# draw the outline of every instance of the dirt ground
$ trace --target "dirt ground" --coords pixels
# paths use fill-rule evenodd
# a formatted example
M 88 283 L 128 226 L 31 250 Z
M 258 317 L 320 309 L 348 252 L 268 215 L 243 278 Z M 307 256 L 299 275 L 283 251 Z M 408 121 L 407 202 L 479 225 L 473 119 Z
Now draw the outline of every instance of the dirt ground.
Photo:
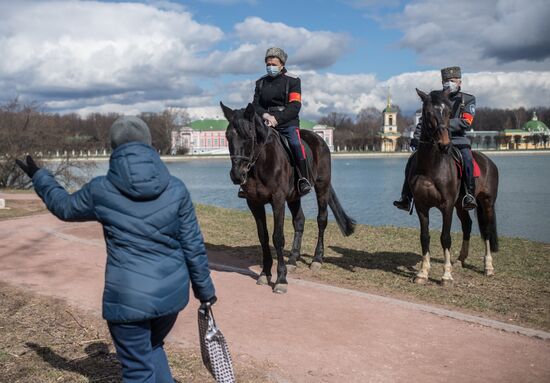
M 461 320 L 460 314 L 453 318 L 435 310 L 427 310 L 422 306 L 306 281 L 290 280 L 289 291 L 287 295 L 274 295 L 268 286 L 255 286 L 256 266 L 235 264 L 226 254 L 213 252 L 212 273 L 219 301 L 214 307 L 217 319 L 229 342 L 237 364 L 261 371 L 267 379 L 277 382 L 389 382 L 415 381 L 434 382 L 464 381 L 473 382 L 550 382 L 550 341 L 503 331 L 468 320 Z M 36 293 L 57 298 L 99 320 L 105 258 L 104 246 L 99 225 L 94 223 L 67 224 L 47 214 L 30 217 L 1 221 L 0 280 Z M 195 310 L 198 303 L 192 302 L 181 314 L 168 340 L 173 349 L 198 350 Z M 3 318 L 17 310 L 10 308 L 2 312 Z M 533 335 L 545 337 L 548 333 L 534 331 Z M 25 348 L 26 339 L 20 339 L 18 345 Z M 35 331 L 43 334 L 48 328 L 40 328 Z M 103 361 L 108 367 L 111 358 Z

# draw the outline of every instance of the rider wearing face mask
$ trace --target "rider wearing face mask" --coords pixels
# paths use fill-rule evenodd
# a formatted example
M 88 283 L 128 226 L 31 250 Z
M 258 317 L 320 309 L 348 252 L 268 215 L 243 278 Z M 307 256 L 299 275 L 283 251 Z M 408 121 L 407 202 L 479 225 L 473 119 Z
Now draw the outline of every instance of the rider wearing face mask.
M 299 130 L 299 113 L 301 106 L 301 80 L 295 75 L 287 72 L 285 65 L 288 55 L 280 48 L 273 47 L 266 50 L 265 59 L 267 74 L 256 81 L 253 103 L 257 113 L 261 116 L 267 125 L 275 129 L 281 134 L 287 138 L 292 151 L 296 168 L 299 178 L 297 187 L 300 195 L 306 194 L 312 189 L 307 177 L 306 152 L 301 140 Z
M 450 93 L 449 98 L 451 102 L 451 116 L 449 124 L 449 129 L 453 145 L 459 149 L 463 158 L 463 181 L 466 188 L 466 193 L 462 201 L 462 206 L 467 210 L 475 209 L 477 206 L 475 198 L 475 181 L 473 171 L 473 160 L 471 150 L 470 141 L 466 136 L 466 131 L 471 129 L 475 112 L 475 98 L 473 95 L 461 92 L 461 71 L 460 67 L 450 67 L 441 69 L 442 81 L 443 89 L 449 89 Z M 393 202 L 396 207 L 403 210 L 409 211 L 412 197 L 407 180 L 411 159 L 415 155 L 413 154 L 406 165 L 405 174 L 405 181 L 403 185 L 401 199 Z M 422 124 L 422 120 L 420 119 L 410 144 L 411 148 L 415 150 L 419 143 Z

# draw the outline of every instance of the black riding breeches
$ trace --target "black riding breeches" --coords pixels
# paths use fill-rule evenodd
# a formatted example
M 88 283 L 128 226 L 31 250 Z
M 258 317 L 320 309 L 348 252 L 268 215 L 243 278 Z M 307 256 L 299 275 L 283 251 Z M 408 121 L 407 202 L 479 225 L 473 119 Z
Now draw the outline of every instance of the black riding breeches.
M 288 127 L 284 128 L 276 128 L 279 133 L 283 135 L 287 139 L 292 152 L 294 157 L 295 162 L 297 163 L 302 160 L 306 160 L 306 154 L 305 149 L 301 141 L 300 135 L 298 127 Z
M 474 170 L 472 153 L 470 147 L 460 147 L 460 151 L 463 159 L 463 165 L 464 173 L 463 177 L 465 185 L 469 188 L 468 192 L 472 192 L 475 187 L 474 178 Z
M 405 170 L 405 177 L 404 182 L 402 188 L 402 192 L 401 196 L 403 197 L 407 197 L 412 200 L 412 195 L 408 181 L 409 171 L 410 173 L 410 168 L 412 160 L 416 154 L 418 152 L 413 152 L 409 158 L 406 165 Z

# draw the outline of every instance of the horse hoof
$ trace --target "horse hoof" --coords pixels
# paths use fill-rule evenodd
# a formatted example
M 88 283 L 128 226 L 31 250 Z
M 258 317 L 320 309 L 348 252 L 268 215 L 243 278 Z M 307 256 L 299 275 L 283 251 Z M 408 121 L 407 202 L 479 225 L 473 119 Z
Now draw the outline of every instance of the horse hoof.
M 269 283 L 269 281 L 266 275 L 260 275 L 258 279 L 257 280 L 256 284 L 259 285 L 268 285 Z
M 283 294 L 287 293 L 287 284 L 276 284 L 273 290 L 274 293 L 279 294 Z
M 314 261 L 314 262 L 311 263 L 310 267 L 311 271 L 315 272 L 320 270 L 322 266 L 322 263 Z
M 465 262 L 461 260 L 457 260 L 453 265 L 453 267 L 460 268 L 465 268 Z
M 419 276 L 415 277 L 414 282 L 414 283 L 419 284 L 421 285 L 426 284 L 427 280 L 427 278 L 425 277 L 417 277 Z
M 494 269 L 485 269 L 485 275 L 488 276 L 493 276 L 494 274 Z
M 296 270 L 297 266 L 292 264 L 287 264 L 286 267 L 288 272 L 292 273 L 293 272 Z
M 442 286 L 446 287 L 450 287 L 453 286 L 454 280 L 452 279 L 442 279 Z

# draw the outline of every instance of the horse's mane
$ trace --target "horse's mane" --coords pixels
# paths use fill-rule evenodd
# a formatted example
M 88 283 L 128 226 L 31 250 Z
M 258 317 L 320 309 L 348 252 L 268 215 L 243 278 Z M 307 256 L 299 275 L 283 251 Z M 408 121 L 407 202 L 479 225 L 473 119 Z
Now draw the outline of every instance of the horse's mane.
M 232 122 L 235 129 L 238 135 L 246 139 L 250 139 L 254 137 L 255 133 L 251 130 L 251 126 L 253 130 L 255 127 L 254 122 L 250 122 L 244 115 L 246 108 L 236 109 L 234 111 L 235 115 Z M 255 111 L 254 118 L 257 122 L 263 126 L 263 122 L 258 114 Z M 246 121 L 247 123 L 243 123 Z

